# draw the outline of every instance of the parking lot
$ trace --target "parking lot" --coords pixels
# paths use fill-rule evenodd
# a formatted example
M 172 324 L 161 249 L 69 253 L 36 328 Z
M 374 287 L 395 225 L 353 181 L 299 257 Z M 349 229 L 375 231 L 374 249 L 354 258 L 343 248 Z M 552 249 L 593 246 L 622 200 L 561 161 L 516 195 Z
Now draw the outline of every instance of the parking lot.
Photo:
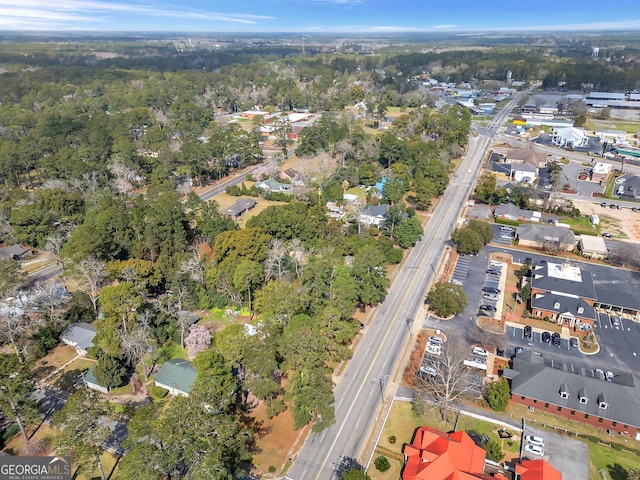
M 562 435 L 538 428 L 534 425 L 529 423 L 525 423 L 523 433 L 521 457 L 534 460 L 539 459 L 545 459 L 562 474 L 562 478 L 567 479 L 589 479 L 589 456 L 588 445 L 584 442 L 566 437 Z M 533 445 L 534 443 L 526 440 L 531 436 L 537 437 L 543 440 L 542 455 L 537 455 L 526 451 L 527 445 Z
M 497 339 L 505 351 L 506 356 L 510 356 L 516 347 L 529 349 L 539 352 L 547 359 L 554 362 L 563 362 L 576 368 L 587 368 L 611 371 L 615 374 L 630 372 L 640 375 L 640 323 L 621 317 L 619 326 L 615 326 L 609 314 L 601 311 L 593 329 L 601 350 L 594 355 L 584 355 L 576 347 L 571 347 L 567 338 L 561 338 L 559 347 L 542 341 L 542 330 L 536 330 L 530 339 L 524 339 L 522 328 L 509 327 L 505 335 Z M 478 314 L 487 314 L 479 311 L 479 305 L 494 303 L 482 299 L 482 289 L 487 279 L 486 271 L 489 267 L 489 255 L 494 252 L 510 253 L 516 263 L 523 263 L 526 257 L 531 257 L 534 261 L 551 258 L 547 256 L 523 252 L 507 247 L 487 246 L 482 249 L 477 256 L 460 257 L 463 263 L 460 272 L 464 271 L 463 288 L 470 302 L 465 310 L 455 318 L 460 321 L 449 322 L 450 327 L 458 334 L 463 336 L 475 322 Z M 581 267 L 591 271 L 598 296 L 614 291 L 631 298 L 637 297 L 640 290 L 640 273 L 596 264 L 579 263 Z M 500 307 L 496 304 L 498 314 L 502 313 Z

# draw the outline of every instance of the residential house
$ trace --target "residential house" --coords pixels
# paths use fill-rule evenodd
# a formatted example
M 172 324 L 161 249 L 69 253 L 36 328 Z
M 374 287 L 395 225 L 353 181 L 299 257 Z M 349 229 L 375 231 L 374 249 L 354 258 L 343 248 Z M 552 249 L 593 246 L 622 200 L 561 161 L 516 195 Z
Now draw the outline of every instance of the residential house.
M 608 249 L 603 237 L 591 235 L 583 235 L 585 234 L 579 236 L 578 247 L 583 256 L 595 259 L 605 259 L 608 255 Z
M 154 379 L 154 384 L 169 391 L 170 394 L 177 395 L 189 396 L 196 378 L 196 372 L 191 362 L 183 359 L 173 359 L 166 362 L 159 370 Z
M 548 161 L 548 155 L 534 150 L 530 148 L 526 148 L 524 149 L 518 149 L 509 151 L 505 156 L 504 162 L 508 164 L 522 164 L 526 163 L 533 166 L 537 169 L 546 168 Z
M 511 203 L 507 203 L 498 206 L 493 213 L 494 217 L 514 221 L 518 221 L 539 222 L 541 219 L 541 213 L 522 209 Z
M 530 164 L 526 163 L 522 163 L 518 164 L 510 164 L 510 170 L 509 175 L 511 179 L 517 182 L 533 184 L 538 177 L 539 172 L 537 168 Z
M 596 318 L 594 306 L 597 297 L 591 273 L 565 262 L 559 263 L 542 260 L 532 265 L 531 284 L 531 307 L 533 315 L 541 318 L 546 317 L 560 325 L 565 324 L 576 329 L 585 330 L 590 330 Z
M 185 322 L 184 323 L 187 328 L 196 323 L 200 320 L 200 318 L 197 313 L 192 311 L 182 310 L 178 312 L 178 316 L 181 322 Z
M 521 224 L 516 229 L 515 236 L 520 245 L 543 249 L 542 248 L 559 251 L 572 251 L 576 245 L 576 240 L 574 232 L 569 228 L 551 225 L 533 224 Z
M 288 180 L 292 185 L 297 186 L 304 186 L 304 177 L 302 173 L 296 170 L 289 168 L 279 173 L 279 177 L 284 180 Z
M 221 215 L 229 217 L 236 221 L 242 214 L 251 209 L 257 204 L 256 200 L 249 198 L 240 198 L 230 207 L 221 212 Z
M 562 474 L 547 462 L 544 459 L 528 460 L 522 460 L 520 464 L 515 464 L 515 472 L 519 480 L 562 480 Z
M 92 342 L 97 332 L 93 326 L 84 322 L 70 324 L 61 335 L 60 338 L 65 344 L 75 347 L 78 356 L 85 356 L 89 348 L 93 345 Z
M 387 212 L 390 206 L 387 204 L 383 204 L 378 206 L 371 205 L 362 211 L 358 215 L 359 222 L 363 223 L 367 225 L 375 225 L 378 227 L 380 227 L 386 218 Z
M 266 192 L 275 193 L 289 193 L 292 188 L 292 184 L 281 183 L 274 179 L 270 178 L 269 179 L 256 183 L 256 187 Z
M 24 247 L 18 244 L 13 245 L 0 247 L 0 259 L 7 259 L 22 260 L 29 257 L 33 256 L 33 252 L 29 247 Z
M 413 441 L 409 444 L 405 444 L 403 448 L 405 463 L 402 473 L 402 480 L 445 480 L 449 479 L 468 480 L 482 478 L 486 453 L 482 448 L 478 447 L 466 432 L 462 431 L 447 433 L 426 426 L 418 428 L 414 434 Z
M 601 429 L 640 439 L 640 377 L 627 373 L 616 376 L 610 381 L 597 377 L 591 369 L 580 368 L 569 371 L 565 363 L 556 363 L 556 368 L 545 365 L 543 357 L 528 350 L 516 354 L 512 362 L 512 368 L 504 370 L 503 376 L 510 381 L 512 395 L 510 400 L 519 404 Z
M 329 211 L 328 216 L 332 218 L 338 219 L 342 219 L 346 213 L 345 210 L 344 206 L 338 204 L 334 202 L 327 202 L 326 207 Z
M 90 388 L 94 390 L 98 391 L 102 393 L 109 393 L 110 388 L 99 383 L 95 376 L 94 372 L 95 366 L 91 366 L 82 376 L 83 381 L 87 388 Z
M 244 118 L 248 119 L 252 119 L 257 116 L 268 117 L 266 116 L 272 115 L 268 112 L 255 109 L 251 110 L 249 110 L 241 112 L 241 117 Z

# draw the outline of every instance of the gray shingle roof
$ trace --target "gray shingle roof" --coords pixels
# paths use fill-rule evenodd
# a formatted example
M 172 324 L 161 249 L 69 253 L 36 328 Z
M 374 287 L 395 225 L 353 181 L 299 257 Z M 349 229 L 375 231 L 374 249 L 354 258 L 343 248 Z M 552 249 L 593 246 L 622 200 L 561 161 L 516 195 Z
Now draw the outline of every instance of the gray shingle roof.
M 550 293 L 539 295 L 532 295 L 531 300 L 532 310 L 537 308 L 562 314 L 569 313 L 575 317 L 580 318 L 595 320 L 596 316 L 595 309 L 583 300 L 579 298 L 558 295 Z M 578 310 L 582 307 L 582 313 Z
M 30 249 L 22 247 L 21 245 L 15 244 L 10 246 L 4 247 L 0 247 L 0 258 L 8 258 L 6 259 L 19 258 L 24 254 L 30 251 Z
M 190 393 L 196 378 L 196 372 L 191 362 L 183 359 L 172 359 L 165 363 L 158 372 L 154 380 L 156 382 L 176 389 L 186 393 Z
M 239 216 L 247 210 L 252 208 L 257 204 L 256 200 L 248 198 L 239 198 L 233 205 L 222 212 L 222 215 L 235 216 Z
M 92 341 L 96 334 L 96 329 L 90 324 L 83 322 L 79 322 L 70 325 L 62 334 L 60 338 L 76 345 L 83 350 L 87 350 L 92 345 Z
M 543 260 L 532 265 L 532 274 L 531 283 L 532 289 L 543 290 L 549 292 L 557 292 L 584 298 L 595 300 L 597 298 L 592 276 L 588 270 L 581 269 L 580 274 L 581 281 L 576 281 L 568 279 L 556 277 L 549 275 L 549 268 L 556 268 L 559 263 L 549 263 Z
M 597 298 L 600 303 L 617 307 L 640 311 L 640 298 L 636 295 L 630 295 L 628 291 L 612 290 L 604 288 L 596 287 Z
M 522 240 L 534 242 L 555 241 L 564 244 L 570 244 L 575 245 L 576 241 L 574 232 L 568 228 L 549 225 L 533 224 L 524 224 L 516 227 L 516 237 Z
M 640 379 L 634 375 L 628 374 L 616 376 L 611 383 L 597 378 L 546 366 L 542 358 L 529 351 L 525 351 L 516 355 L 513 361 L 513 368 L 504 370 L 504 377 L 511 379 L 512 394 L 522 396 L 569 409 L 640 428 Z M 607 408 L 600 408 L 599 399 L 607 404 Z M 568 392 L 567 398 L 562 398 L 561 391 Z M 586 397 L 587 403 L 581 403 L 580 396 Z

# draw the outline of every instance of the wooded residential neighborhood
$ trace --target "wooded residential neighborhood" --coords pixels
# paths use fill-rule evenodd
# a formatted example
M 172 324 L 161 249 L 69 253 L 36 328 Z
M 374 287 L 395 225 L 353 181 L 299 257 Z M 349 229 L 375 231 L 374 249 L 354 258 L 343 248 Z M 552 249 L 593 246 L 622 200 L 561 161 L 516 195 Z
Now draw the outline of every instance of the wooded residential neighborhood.
M 79 478 L 167 479 L 172 478 L 231 479 L 282 473 L 282 466 L 256 462 L 269 428 L 263 423 L 288 414 L 294 433 L 322 432 L 336 423 L 334 388 L 362 338 L 372 311 L 381 306 L 403 268 L 419 268 L 403 262 L 417 243 L 432 241 L 434 209 L 452 186 L 474 187 L 474 200 L 491 205 L 511 203 L 523 209 L 535 199 L 530 184 L 497 185 L 494 174 L 459 179 L 457 171 L 479 129 L 493 127 L 491 119 L 425 86 L 430 82 L 498 90 L 508 72 L 528 85 L 557 86 L 560 80 L 573 89 L 590 80 L 610 89 L 640 87 L 639 66 L 626 64 L 625 56 L 639 54 L 636 46 L 619 49 L 596 73 L 575 57 L 577 46 L 569 41 L 551 47 L 507 44 L 476 51 L 461 49 L 398 52 L 394 48 L 362 56 L 346 43 L 343 50 L 316 45 L 301 52 L 285 44 L 230 44 L 225 48 L 176 48 L 176 42 L 143 40 L 7 41 L 0 52 L 0 311 L 0 445 L 14 455 L 71 454 Z M 474 256 L 495 237 L 488 221 L 472 219 L 450 225 L 450 251 Z M 421 301 L 442 319 L 460 314 L 470 304 L 461 285 L 439 280 Z M 509 396 L 504 383 L 489 396 L 503 411 Z M 439 404 L 444 416 L 466 387 L 459 393 L 448 392 Z M 467 370 L 454 353 L 444 355 L 450 371 Z M 50 443 L 34 437 L 40 428 L 53 431 Z M 435 389 L 430 378 L 421 383 L 422 390 Z M 562 168 L 550 167 L 557 185 Z M 290 465 L 294 453 L 284 452 L 284 464 Z M 388 377 L 373 379 L 384 390 Z M 448 382 L 456 386 L 464 380 L 459 375 Z M 119 460 L 109 465 L 105 451 Z M 434 275 L 442 258 L 433 258 Z M 555 212 L 573 211 L 568 203 Z M 511 99 L 497 99 L 502 109 Z M 263 407 L 265 420 L 255 414 Z

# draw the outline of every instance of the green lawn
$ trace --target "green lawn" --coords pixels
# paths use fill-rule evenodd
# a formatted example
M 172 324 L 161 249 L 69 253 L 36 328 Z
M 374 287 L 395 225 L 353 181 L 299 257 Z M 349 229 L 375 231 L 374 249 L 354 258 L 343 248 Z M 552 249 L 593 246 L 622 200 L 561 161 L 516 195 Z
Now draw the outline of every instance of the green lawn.
M 392 468 L 386 472 L 378 472 L 372 464 L 367 473 L 375 480 L 397 480 L 403 463 L 402 448 L 403 444 L 411 442 L 415 429 L 421 426 L 429 426 L 447 432 L 453 430 L 456 418 L 456 414 L 452 411 L 448 422 L 443 422 L 438 411 L 434 409 L 424 416 L 418 416 L 413 413 L 411 403 L 395 401 L 385 424 L 374 454 L 374 459 L 383 454 L 390 461 Z M 500 427 L 495 424 L 463 415 L 458 418 L 457 430 L 474 431 L 481 435 L 486 435 L 501 442 L 505 451 L 517 454 L 520 448 L 519 435 L 516 431 L 508 431 L 513 435 L 511 439 L 500 439 L 497 431 Z M 395 437 L 395 441 L 390 441 L 390 437 Z
M 626 480 L 628 471 L 633 468 L 640 468 L 640 457 L 630 452 L 624 451 L 617 451 L 607 446 L 589 443 L 589 453 L 590 459 L 593 465 L 591 478 L 601 478 L 598 472 L 604 469 L 611 480 Z

